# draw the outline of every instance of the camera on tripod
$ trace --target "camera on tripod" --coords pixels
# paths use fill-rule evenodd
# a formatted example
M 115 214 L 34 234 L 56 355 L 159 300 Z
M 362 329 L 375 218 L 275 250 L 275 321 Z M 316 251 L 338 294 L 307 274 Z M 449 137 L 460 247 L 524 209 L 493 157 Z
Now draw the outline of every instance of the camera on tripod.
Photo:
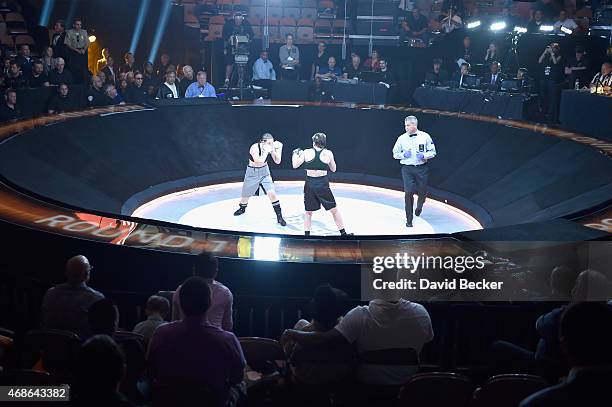
M 234 56 L 235 63 L 240 64 L 247 64 L 249 57 L 249 37 L 245 35 L 232 35 L 229 40 L 231 51 Z

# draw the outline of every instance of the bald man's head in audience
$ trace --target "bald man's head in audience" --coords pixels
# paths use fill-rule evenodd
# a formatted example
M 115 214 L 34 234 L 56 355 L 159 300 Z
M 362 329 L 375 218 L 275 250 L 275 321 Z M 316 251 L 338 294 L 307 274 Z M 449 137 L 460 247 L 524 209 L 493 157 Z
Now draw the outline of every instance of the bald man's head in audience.
M 77 255 L 69 259 L 66 264 L 66 275 L 68 283 L 75 284 L 85 283 L 89 280 L 90 276 L 90 272 L 92 268 L 88 260 L 85 256 L 81 255 Z

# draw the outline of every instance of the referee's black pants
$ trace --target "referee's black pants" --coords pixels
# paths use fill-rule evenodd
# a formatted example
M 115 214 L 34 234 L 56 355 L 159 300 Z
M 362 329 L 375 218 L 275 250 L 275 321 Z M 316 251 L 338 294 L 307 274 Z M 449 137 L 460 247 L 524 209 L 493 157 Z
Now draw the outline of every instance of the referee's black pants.
M 418 193 L 417 208 L 421 209 L 425 201 L 427 192 L 428 168 L 427 163 L 418 166 L 406 165 L 402 165 L 401 171 L 404 185 L 405 197 L 405 206 L 406 218 L 408 222 L 412 222 L 414 202 L 413 195 Z

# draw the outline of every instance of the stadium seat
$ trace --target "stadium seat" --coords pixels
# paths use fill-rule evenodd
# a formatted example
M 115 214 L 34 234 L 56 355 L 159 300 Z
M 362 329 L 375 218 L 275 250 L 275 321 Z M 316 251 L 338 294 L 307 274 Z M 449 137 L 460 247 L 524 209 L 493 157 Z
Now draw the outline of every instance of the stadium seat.
M 523 399 L 547 386 L 547 382 L 542 377 L 525 374 L 502 374 L 490 378 L 482 387 L 475 390 L 473 397 L 473 407 L 480 407 L 491 406 L 502 407 L 516 407 Z
M 59 372 L 64 373 L 70 370 L 71 364 L 81 344 L 81 338 L 73 332 L 58 330 L 32 330 L 27 333 L 25 337 L 25 343 L 27 348 L 39 352 L 45 369 L 50 373 Z
M 316 23 L 315 24 L 314 29 L 315 37 L 320 38 L 331 38 L 332 34 L 331 24 L 330 20 L 324 19 L 319 19 L 314 22 Z
M 248 13 L 250 6 L 250 1 L 248 0 L 233 0 L 232 11 L 235 12 L 240 12 L 246 15 Z
M 7 25 L 8 32 L 12 34 L 27 34 L 28 32 L 27 28 L 25 24 L 25 21 L 22 15 L 18 13 L 8 13 L 5 17 L 5 21 Z
M 462 375 L 454 373 L 438 372 L 432 372 L 430 373 L 422 373 L 412 376 L 400 392 L 400 401 L 398 406 L 423 407 L 435 407 L 439 406 L 452 407 L 465 407 L 469 405 L 470 399 L 473 391 L 473 387 L 468 378 Z
M 278 341 L 272 339 L 255 337 L 241 337 L 239 340 L 246 360 L 250 367 L 265 374 L 270 373 L 274 371 L 278 371 L 280 367 L 285 360 L 284 350 Z
M 297 24 L 295 19 L 290 17 L 284 17 L 279 21 L 279 25 L 284 26 L 294 26 L 294 28 Z
M 300 7 L 300 0 L 284 0 L 283 3 L 284 7 Z
M 346 33 L 348 37 L 349 31 L 349 27 L 350 27 L 344 19 L 337 19 L 332 22 L 333 33 L 333 37 L 336 38 L 343 38 L 344 33 L 346 28 Z
M 314 27 L 314 21 L 311 19 L 306 18 L 302 18 L 297 21 L 298 28 L 299 27 Z
M 281 39 L 285 39 L 286 35 L 290 34 L 295 38 L 297 35 L 297 31 L 296 26 L 287 26 L 281 25 L 279 29 L 279 34 Z
M 223 26 L 224 25 L 214 24 L 210 24 L 209 27 L 209 36 L 211 39 L 215 39 L 222 38 Z
M 262 23 L 262 19 L 257 16 L 250 16 L 248 19 L 249 23 L 253 26 L 257 25 L 261 25 Z
M 581 9 L 576 11 L 576 15 L 575 15 L 577 19 L 581 18 L 585 18 L 592 19 L 593 15 L 593 13 L 591 9 L 589 8 L 583 8 Z
M 263 7 L 251 7 L 250 9 L 249 16 L 259 18 L 262 22 L 265 18 L 265 8 Z
M 305 44 L 312 43 L 314 40 L 314 30 L 312 26 L 301 26 L 297 28 L 296 36 L 297 42 L 301 44 Z
M 190 24 L 199 24 L 199 22 L 198 18 L 195 14 L 195 5 L 193 4 L 185 4 L 184 7 L 184 22 L 189 25 Z
M 315 8 L 317 7 L 317 1 L 315 0 L 303 0 L 302 3 L 302 7 Z
M 285 17 L 289 17 L 294 19 L 297 20 L 299 19 L 301 15 L 300 8 L 292 7 L 285 7 L 283 10 L 283 16 Z
M 1 44 L 5 46 L 10 48 L 14 48 L 15 46 L 13 38 L 9 35 L 6 34 L 2 36 L 0 40 Z
M 316 20 L 317 16 L 317 9 L 315 8 L 302 8 L 301 11 L 301 18 L 307 18 L 313 20 L 313 21 Z
M 251 0 L 251 9 L 254 6 L 265 6 L 266 2 L 266 0 Z
M 210 17 L 209 24 L 221 25 L 224 25 L 225 23 L 225 16 L 219 15 Z
M 282 8 L 280 7 L 268 7 L 268 16 L 271 17 L 278 19 L 281 19 L 283 16 Z
M 232 0 L 217 0 L 217 6 L 221 14 L 231 14 L 233 9 L 233 4 Z
M 18 47 L 23 44 L 28 44 L 26 45 L 35 46 L 35 42 L 33 38 L 29 35 L 17 35 L 15 39 L 15 46 Z

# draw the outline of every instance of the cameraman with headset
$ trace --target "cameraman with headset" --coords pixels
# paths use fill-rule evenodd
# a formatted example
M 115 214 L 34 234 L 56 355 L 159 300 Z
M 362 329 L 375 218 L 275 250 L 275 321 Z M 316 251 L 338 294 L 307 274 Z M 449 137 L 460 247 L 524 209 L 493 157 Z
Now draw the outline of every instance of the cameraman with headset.
M 232 74 L 234 62 L 234 57 L 231 46 L 230 39 L 231 37 L 236 35 L 249 37 L 249 41 L 253 39 L 254 33 L 250 24 L 241 13 L 234 13 L 233 18 L 226 20 L 223 30 L 222 35 L 225 47 L 224 51 L 226 63 L 225 82 L 225 87 L 229 87 L 229 84 Z

